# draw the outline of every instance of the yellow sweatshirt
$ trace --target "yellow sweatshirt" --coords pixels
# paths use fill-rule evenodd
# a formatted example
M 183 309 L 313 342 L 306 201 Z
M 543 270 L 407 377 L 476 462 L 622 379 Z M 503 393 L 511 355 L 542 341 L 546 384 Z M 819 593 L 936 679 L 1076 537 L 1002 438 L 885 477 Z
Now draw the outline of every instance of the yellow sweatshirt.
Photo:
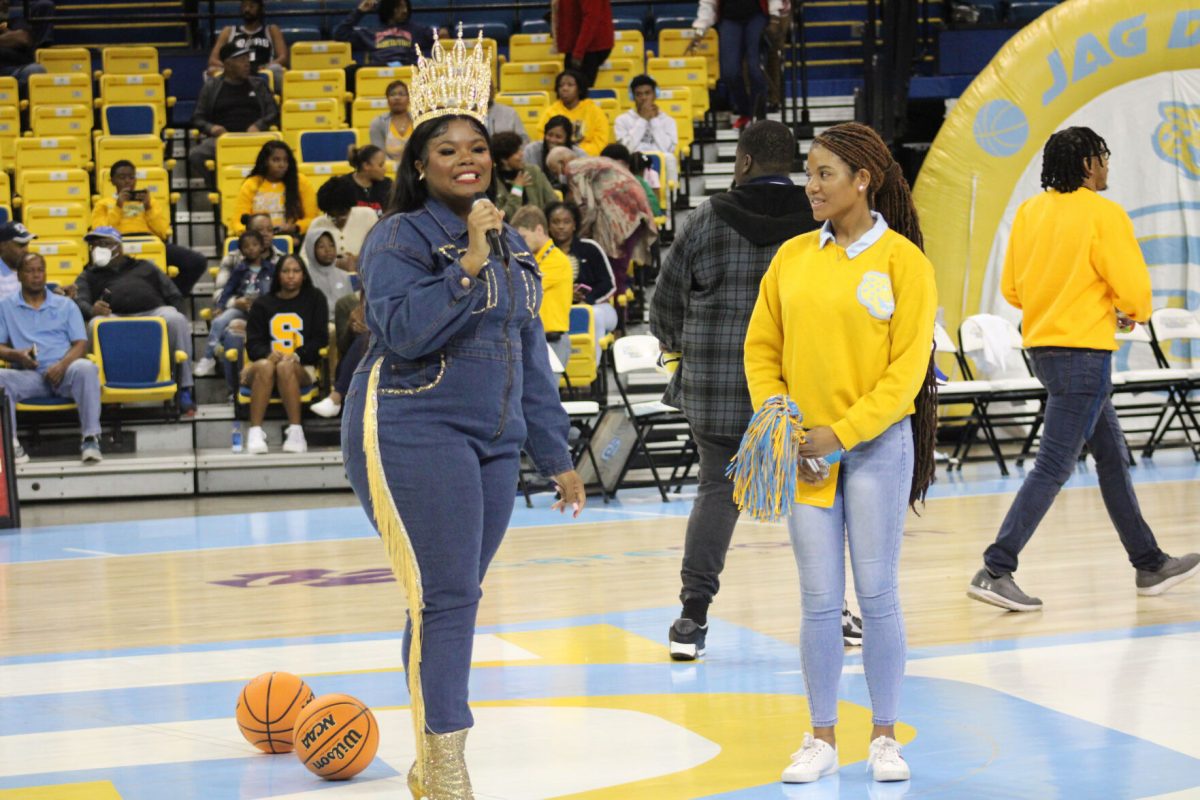
M 116 196 L 100 199 L 93 208 L 92 230 L 106 225 L 112 227 L 122 234 L 151 234 L 165 241 L 170 237 L 170 228 L 164 205 L 152 199 L 145 205 L 138 201 L 128 201 L 122 207 L 118 205 Z
M 1152 310 L 1151 280 L 1130 219 L 1119 205 L 1084 187 L 1068 194 L 1049 190 L 1022 203 L 1015 216 L 1001 279 L 1001 291 L 1009 303 L 1023 311 L 1023 342 L 1026 347 L 1050 346 L 1110 350 L 1117 350 L 1115 308 L 1141 323 L 1148 320 Z
M 570 310 L 573 298 L 573 275 L 571 263 L 567 255 L 555 246 L 552 240 L 548 240 L 535 255 L 542 277 L 543 297 L 539 316 L 547 333 L 568 332 Z
M 246 179 L 238 195 L 233 234 L 239 234 L 244 231 L 243 217 L 252 214 L 265 213 L 271 216 L 273 225 L 278 226 L 293 222 L 299 226 L 301 235 L 305 233 L 312 220 L 320 213 L 317 206 L 315 191 L 305 175 L 298 175 L 298 185 L 302 208 L 302 217 L 297 220 L 289 220 L 285 218 L 285 190 L 283 182 L 271 182 L 260 176 L 252 176 Z
M 770 395 L 785 394 L 793 398 L 803 414 L 805 428 L 831 426 L 846 450 L 873 439 L 914 411 L 914 399 L 926 375 L 932 347 L 937 300 L 933 269 L 925 255 L 905 237 L 889 229 L 875 242 L 852 258 L 833 240 L 821 248 L 819 230 L 789 240 L 779 249 L 763 279 L 745 339 L 744 363 L 752 402 L 757 410 Z M 799 483 L 796 501 L 826 507 L 833 503 L 837 474 L 818 487 Z
M 543 129 L 545 124 L 551 117 L 561 115 L 570 119 L 574 127 L 573 141 L 591 156 L 598 156 L 610 140 L 609 132 L 610 124 L 607 115 L 595 102 L 589 99 L 584 99 L 578 103 L 573 110 L 568 110 L 561 100 L 555 102 L 545 111 L 538 128 Z

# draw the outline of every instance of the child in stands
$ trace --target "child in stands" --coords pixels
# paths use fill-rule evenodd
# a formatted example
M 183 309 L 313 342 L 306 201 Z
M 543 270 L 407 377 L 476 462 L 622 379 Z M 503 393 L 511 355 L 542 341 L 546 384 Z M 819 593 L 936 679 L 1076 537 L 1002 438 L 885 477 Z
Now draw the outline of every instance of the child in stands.
M 232 270 L 217 301 L 216 308 L 221 310 L 211 323 L 206 349 L 194 370 L 195 376 L 208 376 L 215 372 L 215 352 L 231 325 L 238 321 L 244 322 L 253 303 L 259 296 L 269 292 L 273 274 L 273 263 L 269 257 L 266 244 L 258 231 L 247 230 L 238 238 L 240 262 Z

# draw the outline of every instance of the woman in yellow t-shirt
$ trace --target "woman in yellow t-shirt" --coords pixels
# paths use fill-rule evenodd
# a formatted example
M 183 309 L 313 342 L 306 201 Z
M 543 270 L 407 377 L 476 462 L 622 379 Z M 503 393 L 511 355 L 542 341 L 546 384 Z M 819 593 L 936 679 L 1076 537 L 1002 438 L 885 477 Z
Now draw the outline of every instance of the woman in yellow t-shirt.
M 238 196 L 233 233 L 241 233 L 245 228 L 244 220 L 255 214 L 270 215 L 275 234 L 296 236 L 304 234 L 312 221 L 318 214 L 315 191 L 307 178 L 299 173 L 296 159 L 290 147 L 282 141 L 272 141 L 264 144 L 258 155 L 255 165 L 243 185 Z
M 610 123 L 606 114 L 596 103 L 588 98 L 588 85 L 585 78 L 577 71 L 568 69 L 558 74 L 555 81 L 556 102 L 548 107 L 542 118 L 542 125 L 555 116 L 564 116 L 571 120 L 574 129 L 570 144 L 576 144 L 589 155 L 598 156 L 609 140 Z
M 788 527 L 800 575 L 802 602 L 801 652 L 813 729 L 782 774 L 784 782 L 807 783 L 836 771 L 837 694 L 843 659 L 842 617 L 847 539 L 863 621 L 863 663 L 874 712 L 868 763 L 876 781 L 908 780 L 910 773 L 894 734 L 905 659 L 905 635 L 898 594 L 898 562 L 907 506 L 921 500 L 932 479 L 937 403 L 930 367 L 937 299 L 932 266 L 921 250 L 922 238 L 907 182 L 882 139 L 866 125 L 837 125 L 815 139 L 808 156 L 806 192 L 822 228 L 784 243 L 763 279 L 747 333 L 744 357 L 749 390 L 755 409 L 775 395 L 791 396 L 803 414 L 808 437 L 798 454 L 834 462 L 826 480 L 803 467 Z
M 412 118 L 409 112 L 410 98 L 407 86 L 403 81 L 398 80 L 390 83 L 385 90 L 389 111 L 372 120 L 369 131 L 371 143 L 385 152 L 387 159 L 394 162 L 399 160 L 408 141 L 412 134 L 413 126 Z

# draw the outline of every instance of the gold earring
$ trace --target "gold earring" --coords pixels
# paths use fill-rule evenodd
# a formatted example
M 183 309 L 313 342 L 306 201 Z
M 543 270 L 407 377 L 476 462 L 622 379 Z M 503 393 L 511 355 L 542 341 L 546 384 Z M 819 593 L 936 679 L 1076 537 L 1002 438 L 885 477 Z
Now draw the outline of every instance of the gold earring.
M 425 179 L 425 174 L 423 173 L 419 173 L 418 177 L 418 181 L 424 181 Z

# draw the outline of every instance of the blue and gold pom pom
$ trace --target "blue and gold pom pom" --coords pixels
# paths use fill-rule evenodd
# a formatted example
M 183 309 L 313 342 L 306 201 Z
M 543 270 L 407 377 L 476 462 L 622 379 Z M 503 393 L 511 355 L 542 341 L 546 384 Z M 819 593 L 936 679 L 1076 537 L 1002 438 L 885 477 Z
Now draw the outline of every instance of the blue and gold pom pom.
M 751 420 L 735 457 L 726 468 L 726 475 L 732 479 L 734 486 L 733 498 L 740 509 L 759 521 L 777 521 L 789 514 L 796 494 L 800 445 L 807 441 L 802 425 L 803 415 L 794 401 L 785 395 L 776 395 L 767 399 Z

